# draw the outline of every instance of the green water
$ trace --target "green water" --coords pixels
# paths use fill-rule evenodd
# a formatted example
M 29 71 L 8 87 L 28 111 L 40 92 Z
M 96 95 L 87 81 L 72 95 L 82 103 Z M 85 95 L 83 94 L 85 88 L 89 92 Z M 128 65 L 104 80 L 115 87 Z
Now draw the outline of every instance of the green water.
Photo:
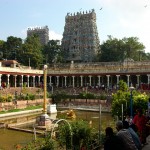
M 32 141 L 34 139 L 33 134 L 28 133 L 24 132 L 21 132 L 12 130 L 4 129 L 0 129 L 0 150 L 13 150 L 17 149 L 15 148 L 17 144 L 21 145 L 25 145 L 24 146 L 28 143 Z
M 17 144 L 25 146 L 25 145 L 33 140 L 34 140 L 34 135 L 33 133 L 29 133 L 17 131 L 1 128 L 0 131 L 0 150 L 13 150 L 17 149 L 15 147 Z M 111 114 L 107 113 L 102 113 L 101 115 L 101 119 L 99 119 L 99 115 L 100 116 L 98 112 L 82 111 L 75 111 L 77 118 L 77 119 L 81 119 L 90 122 L 91 120 L 92 124 L 92 127 L 98 129 L 99 127 L 100 121 L 101 123 L 101 131 L 104 131 L 105 127 L 110 126 L 114 126 L 114 122 L 112 116 L 111 118 Z M 6 120 L 5 121 L 5 122 L 10 123 L 16 123 L 33 119 L 36 120 L 37 116 L 39 116 L 39 113 L 36 117 L 36 115 L 32 116 L 25 117 L 25 116 L 21 118 L 22 117 Z M 58 118 L 62 115 L 59 112 L 55 115 L 57 116 L 49 116 L 51 117 Z

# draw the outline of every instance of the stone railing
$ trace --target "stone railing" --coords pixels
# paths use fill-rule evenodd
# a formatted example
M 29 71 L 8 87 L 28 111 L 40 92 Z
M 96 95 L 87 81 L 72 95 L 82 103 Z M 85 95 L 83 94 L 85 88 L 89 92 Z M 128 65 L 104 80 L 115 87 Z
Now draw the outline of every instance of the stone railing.
M 97 74 L 102 73 L 108 74 L 109 73 L 122 73 L 145 72 L 149 72 L 150 68 L 150 61 L 146 61 L 140 62 L 128 61 L 130 62 L 107 62 L 89 63 L 75 63 L 68 65 L 70 64 L 57 64 L 49 66 L 48 71 L 49 74 L 86 74 L 93 73 Z

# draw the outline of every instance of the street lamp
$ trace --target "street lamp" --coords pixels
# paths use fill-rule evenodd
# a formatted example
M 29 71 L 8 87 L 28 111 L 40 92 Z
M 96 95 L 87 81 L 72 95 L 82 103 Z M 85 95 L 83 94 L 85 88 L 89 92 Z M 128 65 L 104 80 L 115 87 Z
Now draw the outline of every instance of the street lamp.
M 132 86 L 130 88 L 129 86 L 130 92 L 130 117 L 134 118 L 133 117 L 133 94 L 132 93 L 135 88 Z
M 44 77 L 44 98 L 43 111 L 46 115 L 47 112 L 47 107 L 46 109 L 47 104 L 46 100 L 47 96 L 47 65 L 44 65 L 43 71 Z

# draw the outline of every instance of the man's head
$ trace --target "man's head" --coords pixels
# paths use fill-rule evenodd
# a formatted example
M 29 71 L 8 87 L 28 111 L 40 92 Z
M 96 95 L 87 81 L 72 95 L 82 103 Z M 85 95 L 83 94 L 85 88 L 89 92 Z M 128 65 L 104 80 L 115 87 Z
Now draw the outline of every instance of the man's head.
M 107 127 L 105 130 L 106 136 L 110 136 L 113 135 L 113 129 L 111 127 Z
M 123 122 L 120 120 L 116 122 L 116 128 L 118 131 L 122 129 L 123 129 Z
M 143 114 L 143 110 L 140 108 L 138 109 L 137 110 L 137 115 L 141 116 Z
M 127 121 L 123 121 L 123 128 L 128 129 L 129 127 L 129 123 Z

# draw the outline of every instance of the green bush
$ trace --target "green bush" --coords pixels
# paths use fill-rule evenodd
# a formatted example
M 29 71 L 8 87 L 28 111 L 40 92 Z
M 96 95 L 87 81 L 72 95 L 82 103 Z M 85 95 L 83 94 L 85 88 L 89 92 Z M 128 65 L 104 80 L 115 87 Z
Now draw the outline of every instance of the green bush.
M 91 129 L 88 123 L 88 122 L 80 120 L 76 121 L 70 122 L 71 128 L 71 132 L 69 127 L 68 124 L 60 125 L 59 128 L 59 133 L 58 140 L 61 146 L 62 144 L 67 149 L 71 149 L 71 147 L 78 149 L 81 149 L 82 146 L 86 148 L 86 149 L 90 149 L 90 145 L 91 145 L 93 140 L 94 140 L 93 138 L 95 133 L 92 132 L 92 127 Z M 71 134 L 72 132 L 72 136 Z
M 9 94 L 10 95 L 1 96 L 0 94 L 0 102 L 11 102 L 13 100 L 13 96 Z
M 13 100 L 13 96 L 12 95 L 8 95 L 7 98 L 8 99 L 5 101 L 10 102 Z

